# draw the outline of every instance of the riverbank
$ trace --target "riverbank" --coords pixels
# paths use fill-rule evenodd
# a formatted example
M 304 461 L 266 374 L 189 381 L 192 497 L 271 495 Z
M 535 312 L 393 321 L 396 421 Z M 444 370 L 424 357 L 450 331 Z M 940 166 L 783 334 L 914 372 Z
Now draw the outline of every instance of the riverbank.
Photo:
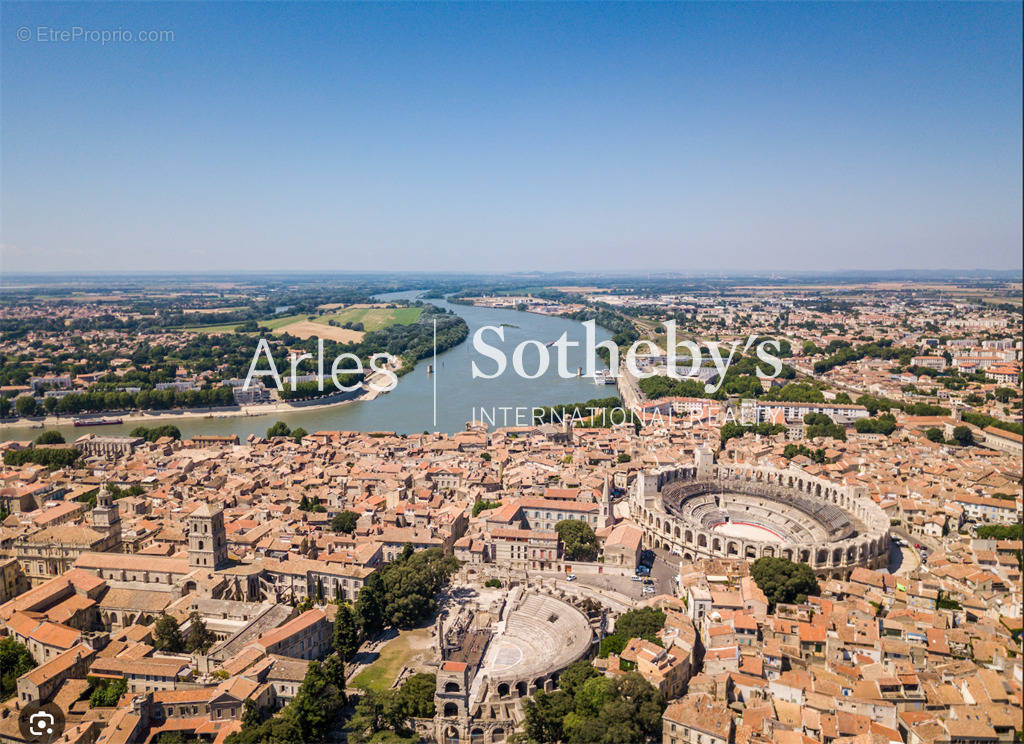
M 361 394 L 344 401 L 313 399 L 302 405 L 277 402 L 264 406 L 219 410 L 193 409 L 183 418 L 181 410 L 138 414 L 120 425 L 73 427 L 71 417 L 62 416 L 58 427 L 51 418 L 44 426 L 60 432 L 68 442 L 89 432 L 102 436 L 127 436 L 135 426 L 177 425 L 184 439 L 199 435 L 237 435 L 243 440 L 250 435 L 262 436 L 278 420 L 313 433 L 320 430 L 421 432 L 440 431 L 451 433 L 465 430 L 466 424 L 485 411 L 501 417 L 501 410 L 590 400 L 602 390 L 587 378 L 562 378 L 553 364 L 539 378 L 524 378 L 509 370 L 495 378 L 473 375 L 474 363 L 489 374 L 492 370 L 470 342 L 464 341 L 432 357 L 424 358 L 400 375 L 400 384 L 386 395 Z M 494 343 L 508 358 L 522 342 L 559 338 L 564 333 L 577 345 L 568 347 L 567 370 L 587 365 L 584 328 L 577 321 L 517 311 L 450 304 L 440 299 L 433 303 L 457 313 L 468 323 L 470 340 L 482 326 L 504 326 L 505 339 Z M 37 420 L 29 425 L 0 424 L 0 440 L 28 441 L 39 435 L 41 422 Z M 391 294 L 387 299 L 416 299 L 420 291 Z M 609 330 L 597 326 L 597 343 L 612 338 Z M 597 360 L 599 369 L 606 368 L 602 360 Z M 426 370 L 433 363 L 432 373 Z
M 245 405 L 234 408 L 195 410 L 145 411 L 124 414 L 120 413 L 106 413 L 91 418 L 119 419 L 121 424 L 134 424 L 158 426 L 178 420 L 245 418 L 249 417 L 290 414 L 321 411 L 361 401 L 371 401 L 384 393 L 369 387 L 369 383 L 376 382 L 384 383 L 384 374 L 379 373 L 368 379 L 367 386 L 359 396 L 340 392 L 319 403 L 316 399 L 293 402 L 280 401 L 271 403 Z M 7 428 L 32 429 L 73 426 L 75 420 L 82 419 L 89 420 L 89 416 L 51 416 L 41 418 L 21 418 L 4 421 L 0 426 L 0 434 Z M 101 424 L 75 427 L 84 434 L 93 432 L 100 433 L 109 426 Z

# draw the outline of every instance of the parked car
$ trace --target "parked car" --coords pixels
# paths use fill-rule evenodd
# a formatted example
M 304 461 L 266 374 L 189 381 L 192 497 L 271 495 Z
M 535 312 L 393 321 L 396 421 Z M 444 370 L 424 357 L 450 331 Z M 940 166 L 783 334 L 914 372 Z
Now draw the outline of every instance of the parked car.
M 636 575 L 631 576 L 631 580 L 635 582 L 637 582 L 641 581 L 641 577 L 640 576 L 635 574 Z
M 576 581 L 578 577 L 574 574 L 569 574 L 565 577 L 567 581 Z

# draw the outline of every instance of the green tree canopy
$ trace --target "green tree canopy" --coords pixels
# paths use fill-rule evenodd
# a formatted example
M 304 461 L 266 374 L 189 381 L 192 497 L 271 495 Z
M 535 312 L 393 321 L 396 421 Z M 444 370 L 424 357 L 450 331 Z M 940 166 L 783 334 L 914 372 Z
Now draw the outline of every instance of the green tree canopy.
M 158 650 L 175 653 L 185 649 L 185 643 L 180 631 L 177 621 L 172 617 L 166 614 L 162 614 L 157 620 L 153 630 L 154 644 Z
M 36 664 L 27 647 L 9 636 L 0 638 L 0 700 L 5 700 L 16 692 L 16 684 L 17 678 L 34 668 Z
M 291 431 L 290 427 L 284 421 L 277 421 L 270 427 L 268 429 L 266 433 L 266 438 L 269 439 L 276 437 L 286 437 L 290 435 Z
M 820 592 L 818 582 L 810 566 L 804 563 L 797 563 L 781 557 L 762 557 L 754 561 L 750 568 L 750 575 L 768 599 L 771 612 L 778 603 L 804 602 L 809 595 L 816 595 Z
M 184 640 L 185 650 L 191 653 L 197 652 L 202 653 L 206 653 L 216 640 L 215 635 L 207 627 L 199 612 L 193 611 L 189 617 L 189 623 L 190 627 Z
M 966 425 L 955 426 L 953 430 L 952 435 L 953 440 L 960 446 L 972 446 L 975 442 L 972 430 Z
M 597 559 L 598 555 L 597 538 L 592 528 L 585 521 L 574 519 L 566 519 L 557 523 L 555 529 L 563 546 L 563 556 L 569 561 L 593 561 Z
M 30 463 L 38 464 L 53 469 L 73 466 L 81 455 L 81 450 L 71 447 L 49 447 L 43 448 L 30 447 L 18 450 L 10 449 L 4 452 L 3 461 L 7 465 L 16 467 Z
M 482 511 L 494 509 L 501 506 L 501 501 L 492 501 L 484 499 L 477 499 L 474 503 L 472 509 L 472 516 L 475 517 L 479 515 Z
M 39 445 L 54 444 L 64 444 L 65 440 L 63 436 L 60 432 L 53 430 L 47 430 L 38 435 L 33 443 Z
M 884 414 L 875 418 L 868 418 L 856 420 L 854 424 L 855 430 L 859 433 L 876 433 L 890 436 L 897 427 L 895 417 L 891 414 Z
M 437 610 L 435 595 L 460 564 L 453 556 L 445 554 L 439 547 L 415 552 L 411 545 L 407 545 L 401 556 L 382 569 L 369 576 L 360 591 L 356 606 L 364 635 L 370 638 L 389 624 L 404 630 L 415 627 Z
M 660 740 L 662 720 L 665 704 L 662 694 L 634 671 L 618 677 L 590 676 L 581 680 L 582 670 L 577 675 L 573 695 L 562 689 L 549 693 L 541 690 L 524 701 L 524 732 L 528 740 L 542 743 L 567 742 L 571 744 L 614 744 Z
M 383 629 L 385 620 L 385 589 L 381 572 L 377 571 L 367 576 L 359 592 L 356 604 L 357 617 L 364 636 L 368 638 L 378 633 Z
M 534 695 L 524 701 L 523 706 L 525 717 L 523 728 L 529 741 L 538 742 L 558 742 L 564 739 L 563 721 L 567 715 L 574 711 L 574 697 L 559 689 L 550 693 L 539 689 Z
M 1021 524 L 1009 525 L 1002 525 L 993 524 L 989 525 L 982 525 L 977 528 L 977 534 L 980 539 L 1013 540 L 1021 540 L 1024 536 L 1024 528 Z
M 665 619 L 665 613 L 659 610 L 650 607 L 627 611 L 616 620 L 614 632 L 602 639 L 599 650 L 599 656 L 606 659 L 609 654 L 620 654 L 631 638 L 640 638 L 662 645 L 657 633 L 664 627 Z
M 577 688 L 589 679 L 593 677 L 599 676 L 599 673 L 589 661 L 585 660 L 580 660 L 570 665 L 559 675 L 558 682 L 558 687 L 571 696 L 575 695 Z
M 14 408 L 20 416 L 33 416 L 37 411 L 37 401 L 32 395 L 21 395 L 15 399 Z
M 434 716 L 434 705 L 433 701 L 436 684 L 435 674 L 419 673 L 409 677 L 398 690 L 369 690 L 362 695 L 348 726 L 348 738 L 355 744 L 360 744 L 371 740 L 377 744 L 384 741 L 409 741 L 413 733 L 409 723 L 411 718 L 428 718 Z
M 804 418 L 804 422 L 806 426 L 805 434 L 808 439 L 813 439 L 819 437 L 826 437 L 836 439 L 842 441 L 846 441 L 846 436 L 845 429 L 841 426 L 833 422 L 831 418 L 825 414 L 817 413 L 809 413 Z
M 664 611 L 649 607 L 627 611 L 616 620 L 615 627 L 615 632 L 627 638 L 641 638 L 653 640 L 659 631 L 663 629 L 666 618 Z
M 227 744 L 317 744 L 325 741 L 334 728 L 337 719 L 346 703 L 344 688 L 344 664 L 335 654 L 322 663 L 312 662 L 296 695 L 278 715 L 261 723 L 257 715 L 243 715 L 243 728 L 228 737 Z
M 427 718 L 434 716 L 434 697 L 436 686 L 436 675 L 428 673 L 416 673 L 407 678 L 400 688 L 400 694 L 403 706 L 408 716 L 412 717 Z
M 351 605 L 347 602 L 341 602 L 336 613 L 333 638 L 334 649 L 340 655 L 343 660 L 350 660 L 359 650 L 359 630 L 356 615 Z
M 141 437 L 145 439 L 149 442 L 154 442 L 162 438 L 167 437 L 176 440 L 181 440 L 181 433 L 179 427 L 169 424 L 153 427 L 137 426 L 130 432 L 132 436 Z
M 333 517 L 331 521 L 331 529 L 335 532 L 350 534 L 355 530 L 360 515 L 355 511 L 345 510 Z
M 89 677 L 89 704 L 91 708 L 100 707 L 115 707 L 127 690 L 127 682 L 125 678 L 109 679 L 102 679 L 94 677 Z
M 820 464 L 825 462 L 826 457 L 825 450 L 820 448 L 813 450 L 802 444 L 789 443 L 784 447 L 783 456 L 787 459 L 792 459 L 799 456 L 805 456 L 815 462 Z

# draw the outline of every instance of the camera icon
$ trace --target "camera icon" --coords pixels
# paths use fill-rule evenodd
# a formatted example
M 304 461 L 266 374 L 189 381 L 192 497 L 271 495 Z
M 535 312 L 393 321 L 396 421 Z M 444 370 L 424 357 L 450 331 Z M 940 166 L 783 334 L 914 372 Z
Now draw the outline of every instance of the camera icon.
M 54 733 L 54 728 L 56 725 L 56 720 L 54 716 L 48 712 L 44 711 L 39 711 L 29 716 L 29 732 L 35 736 L 41 736 Z
M 53 703 L 41 703 L 35 702 L 28 704 L 23 708 L 19 717 L 19 728 L 25 740 L 33 744 L 44 744 L 55 741 L 63 733 L 65 725 L 64 713 Z

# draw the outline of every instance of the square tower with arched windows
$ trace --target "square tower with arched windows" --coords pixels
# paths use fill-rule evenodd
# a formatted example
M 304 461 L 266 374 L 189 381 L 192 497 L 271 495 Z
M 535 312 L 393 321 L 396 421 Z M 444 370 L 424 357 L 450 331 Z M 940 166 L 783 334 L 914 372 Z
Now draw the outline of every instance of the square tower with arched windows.
M 462 720 L 468 718 L 468 705 L 470 677 L 469 668 L 465 662 L 455 661 L 444 661 L 437 672 L 435 698 L 435 708 L 438 714 L 447 719 Z
M 204 503 L 187 516 L 189 546 L 188 553 L 190 567 L 214 570 L 223 566 L 228 560 L 223 510 Z
M 92 511 L 92 523 L 93 529 L 102 533 L 113 540 L 114 544 L 103 550 L 113 550 L 116 544 L 118 550 L 121 542 L 121 526 L 118 506 L 111 493 L 108 485 L 105 481 L 101 486 L 98 493 L 95 507 Z

